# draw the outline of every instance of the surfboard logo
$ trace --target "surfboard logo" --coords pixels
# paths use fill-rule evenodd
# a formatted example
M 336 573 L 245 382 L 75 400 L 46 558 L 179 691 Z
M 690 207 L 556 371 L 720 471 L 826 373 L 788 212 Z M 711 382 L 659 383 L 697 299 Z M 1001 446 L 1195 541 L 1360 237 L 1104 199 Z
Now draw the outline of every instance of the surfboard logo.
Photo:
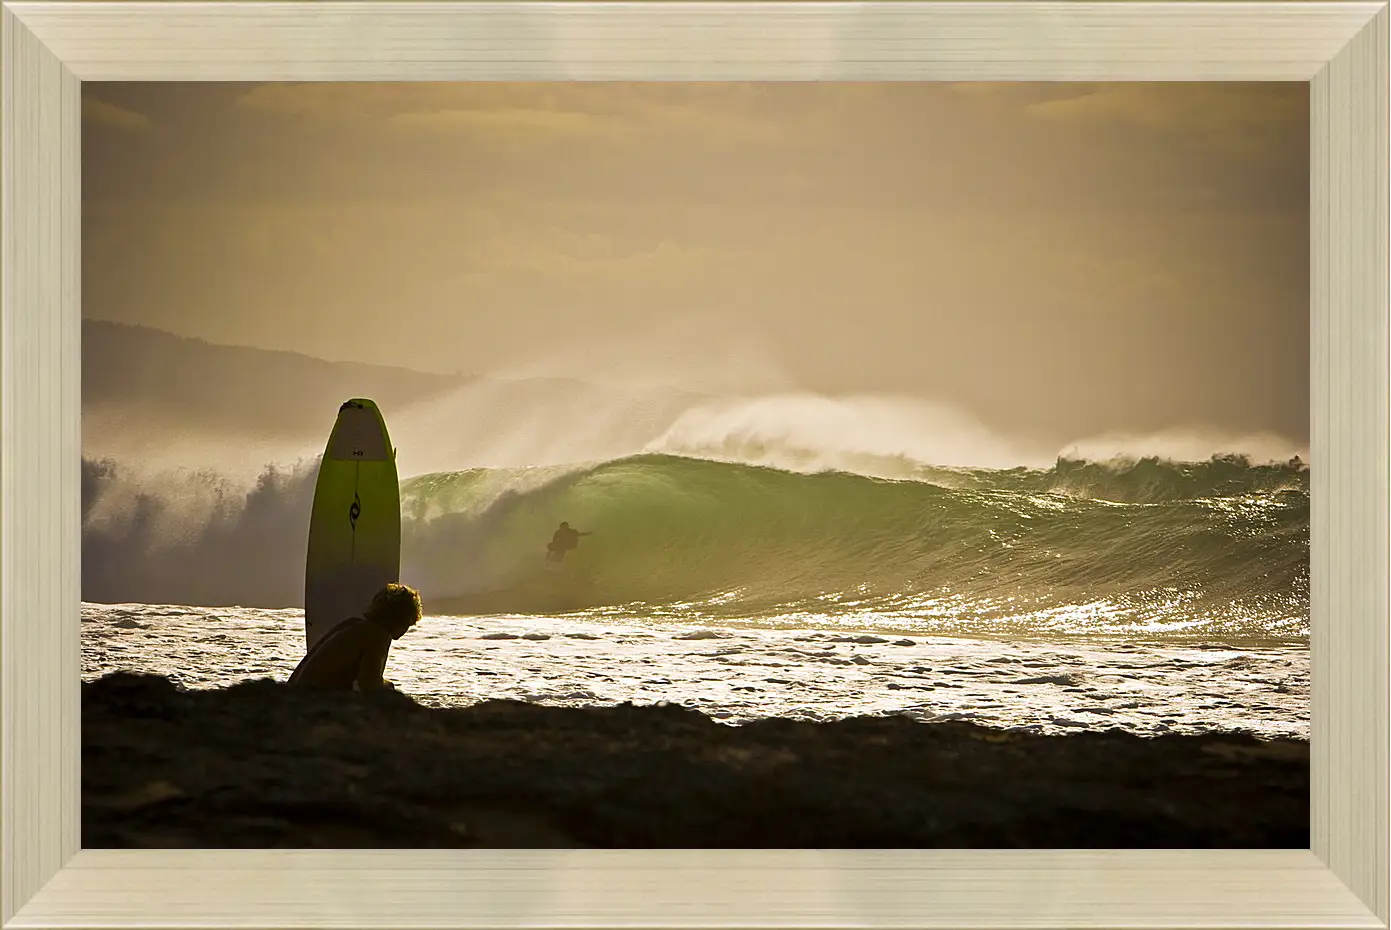
M 355 492 L 353 502 L 350 507 L 349 511 L 350 523 L 354 532 L 356 527 L 356 522 L 361 513 L 361 507 L 359 495 Z

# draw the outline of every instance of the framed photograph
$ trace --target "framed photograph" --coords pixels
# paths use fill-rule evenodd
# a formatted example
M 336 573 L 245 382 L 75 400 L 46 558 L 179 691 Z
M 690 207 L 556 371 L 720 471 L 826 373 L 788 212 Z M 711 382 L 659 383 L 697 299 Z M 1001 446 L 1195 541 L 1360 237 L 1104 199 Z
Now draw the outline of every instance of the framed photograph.
M 1388 926 L 1391 495 L 1387 7 L 1380 3 L 74 3 L 3 3 L 3 322 L 0 352 L 0 926 Z

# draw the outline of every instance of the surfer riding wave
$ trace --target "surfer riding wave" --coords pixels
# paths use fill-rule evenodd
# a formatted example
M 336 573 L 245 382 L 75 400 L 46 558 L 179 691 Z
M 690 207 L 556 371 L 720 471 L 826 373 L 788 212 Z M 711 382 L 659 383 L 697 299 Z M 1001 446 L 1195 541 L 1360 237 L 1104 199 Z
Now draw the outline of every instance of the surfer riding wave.
M 579 537 L 591 535 L 592 531 L 578 531 L 571 527 L 566 521 L 562 521 L 547 547 L 546 562 L 558 562 L 562 561 L 566 552 L 577 548 Z

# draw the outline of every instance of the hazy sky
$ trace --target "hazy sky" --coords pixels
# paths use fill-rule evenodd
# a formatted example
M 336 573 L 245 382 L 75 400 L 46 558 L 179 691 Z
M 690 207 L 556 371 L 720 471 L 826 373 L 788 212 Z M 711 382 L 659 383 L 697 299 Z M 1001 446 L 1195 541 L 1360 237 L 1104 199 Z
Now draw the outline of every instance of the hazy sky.
M 1204 427 L 1308 438 L 1308 85 L 1062 85 L 104 84 L 84 83 L 84 314 L 145 325 L 211 340 L 434 371 L 641 372 L 740 391 L 799 390 L 865 394 L 905 393 L 955 404 L 997 425 L 1074 433 Z

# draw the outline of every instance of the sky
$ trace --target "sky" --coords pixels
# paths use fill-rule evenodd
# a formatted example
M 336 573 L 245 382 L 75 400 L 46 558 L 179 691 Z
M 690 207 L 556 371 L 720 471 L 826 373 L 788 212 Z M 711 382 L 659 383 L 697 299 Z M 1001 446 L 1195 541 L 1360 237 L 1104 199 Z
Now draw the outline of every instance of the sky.
M 1118 431 L 1210 430 L 1308 441 L 1308 84 L 227 84 L 83 84 L 83 298 L 86 317 L 155 327 L 204 340 L 431 371 L 664 379 L 690 387 L 750 395 L 791 392 L 920 398 L 951 406 L 1000 430 L 1075 437 Z

